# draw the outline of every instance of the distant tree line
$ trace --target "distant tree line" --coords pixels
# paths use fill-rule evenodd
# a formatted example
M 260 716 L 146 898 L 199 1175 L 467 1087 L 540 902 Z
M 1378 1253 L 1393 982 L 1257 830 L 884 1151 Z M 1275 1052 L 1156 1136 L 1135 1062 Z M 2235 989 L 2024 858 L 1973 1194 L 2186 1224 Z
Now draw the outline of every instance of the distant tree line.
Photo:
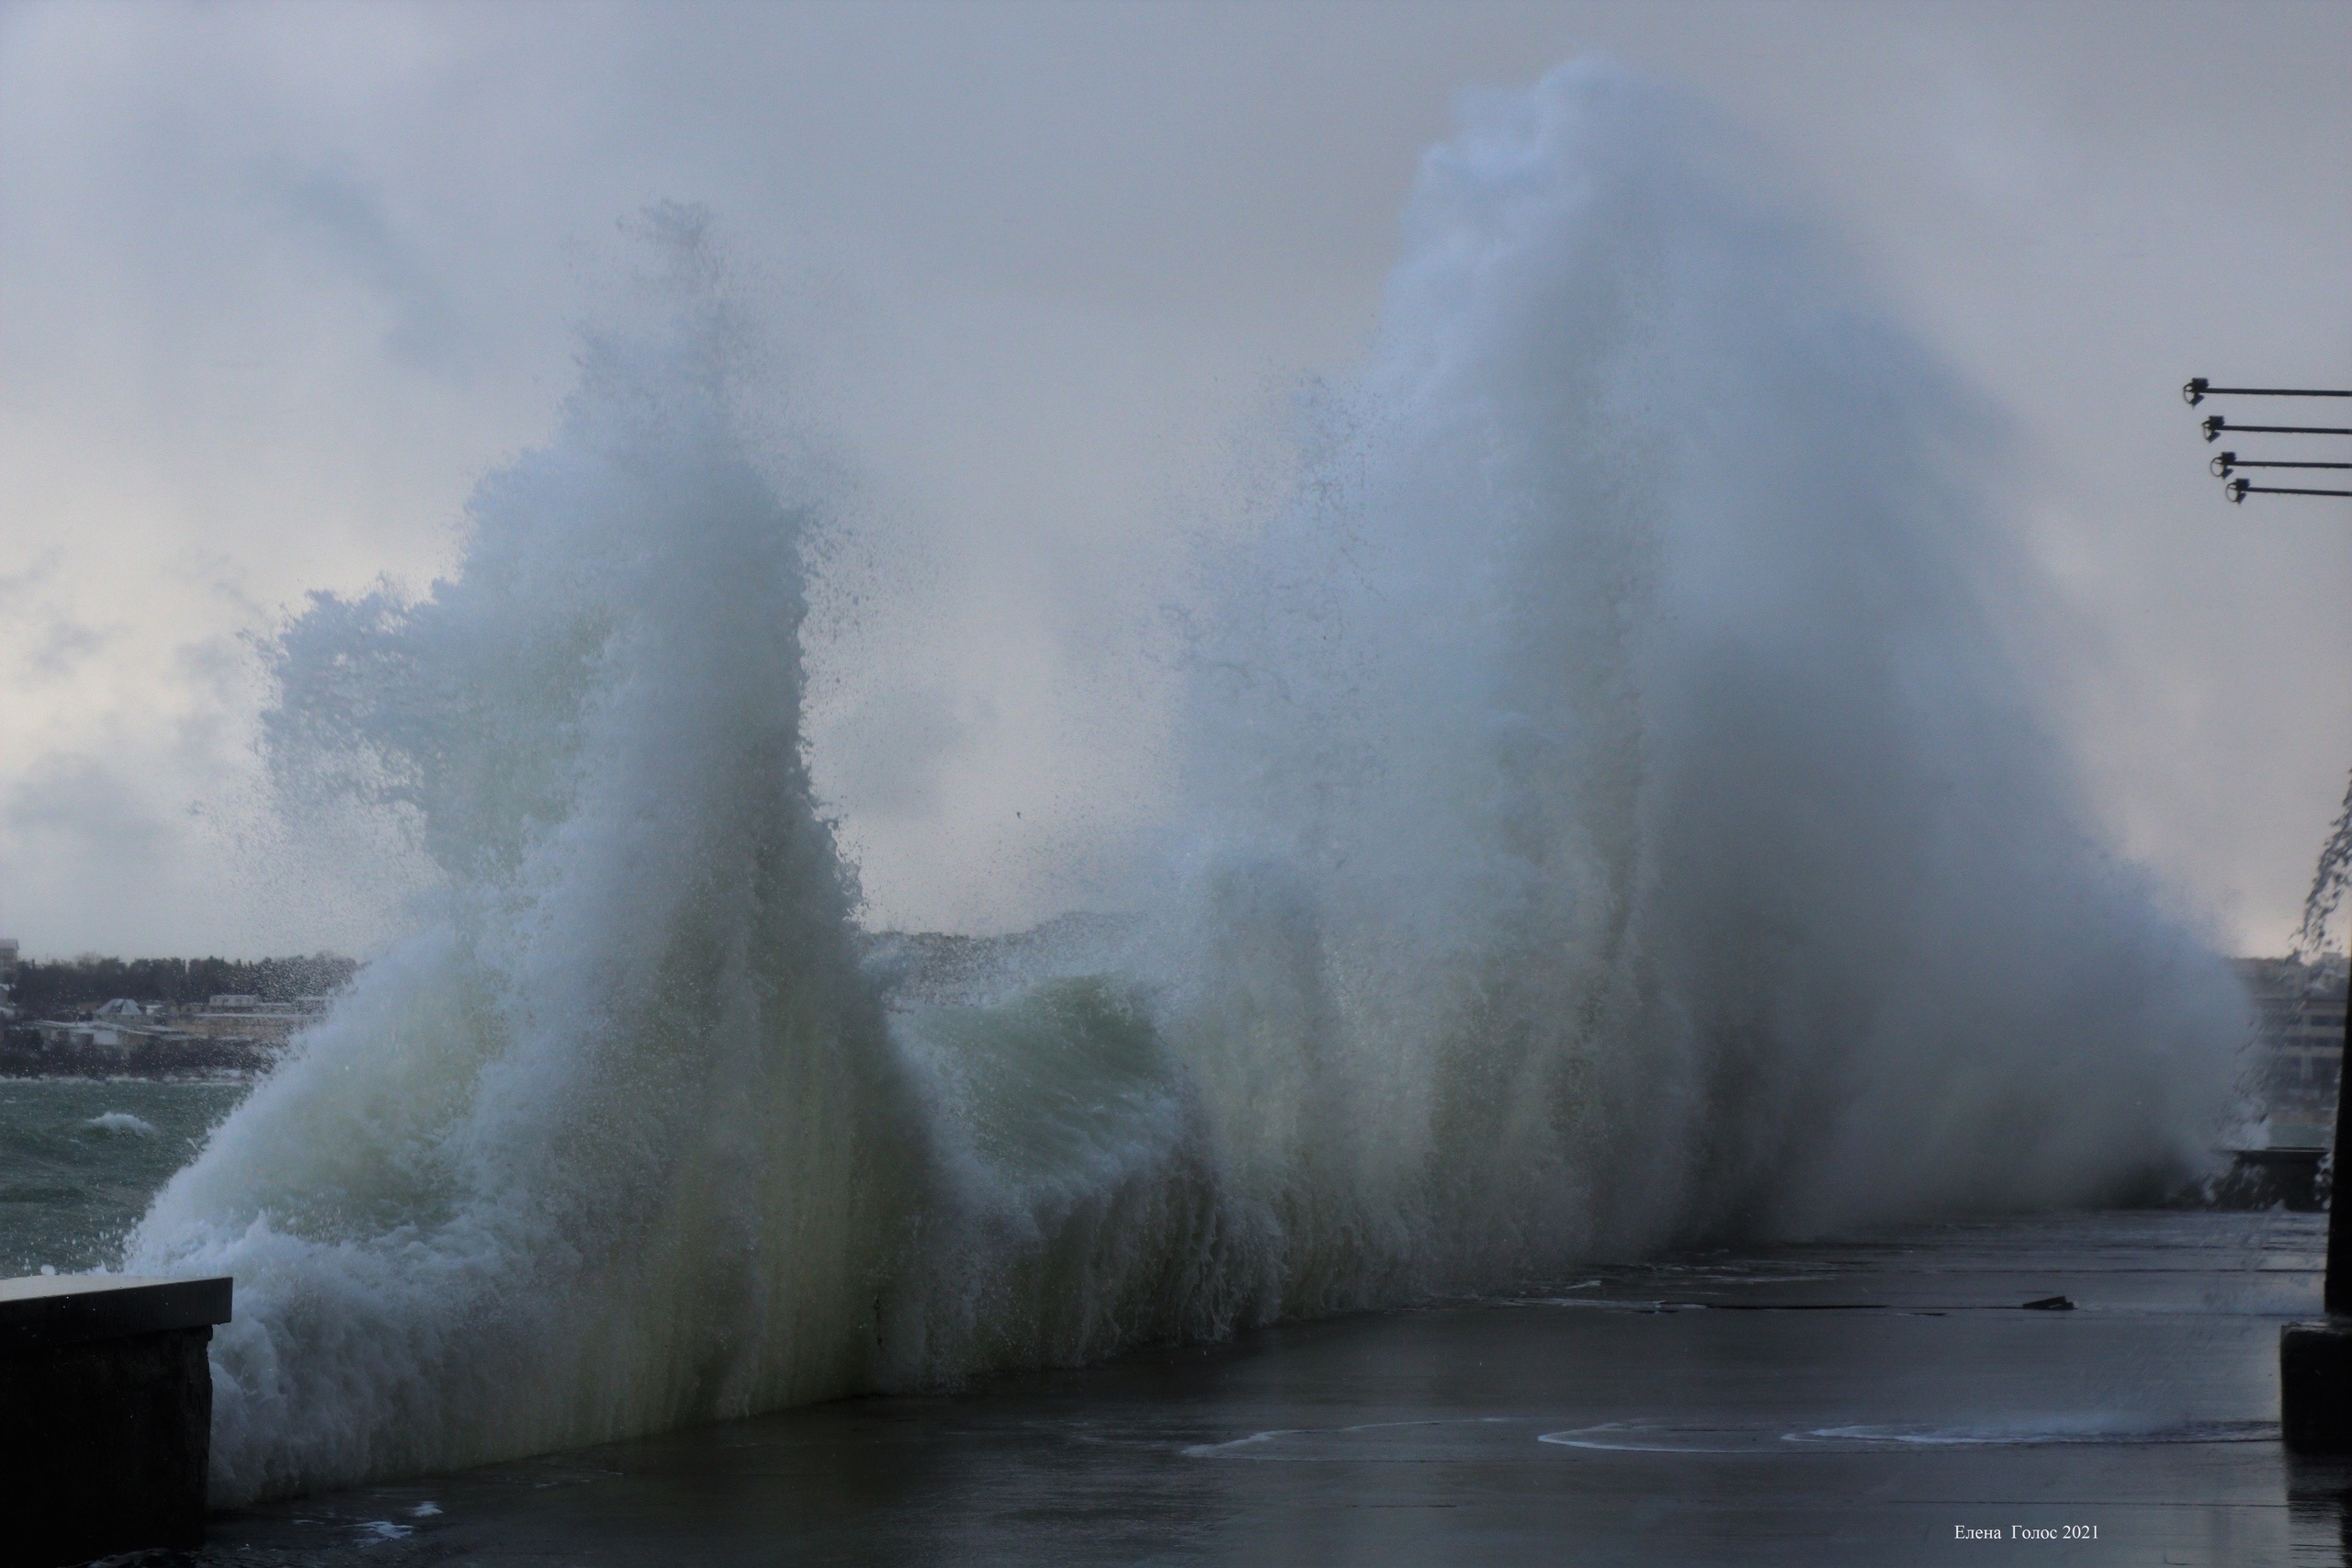
M 23 961 L 17 966 L 10 998 L 24 1014 L 47 1018 L 94 1007 L 118 997 L 147 1002 L 198 1003 L 219 994 L 243 994 L 275 1001 L 332 993 L 347 985 L 358 967 L 357 961 L 322 952 L 313 955 L 241 960 L 163 958 L 126 960 L 91 955 L 52 962 Z

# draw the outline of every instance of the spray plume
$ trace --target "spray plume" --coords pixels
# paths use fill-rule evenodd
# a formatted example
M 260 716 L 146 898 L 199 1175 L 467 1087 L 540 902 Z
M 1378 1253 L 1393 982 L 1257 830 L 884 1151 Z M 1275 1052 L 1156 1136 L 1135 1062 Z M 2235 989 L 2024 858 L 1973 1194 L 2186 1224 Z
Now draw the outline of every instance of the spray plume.
M 1521 1276 L 1598 1252 L 2130 1196 L 2192 1168 L 2226 1100 L 2244 1005 L 2222 964 L 2093 842 L 2004 630 L 2037 592 L 1979 483 L 1992 422 L 1866 303 L 1806 230 L 1756 196 L 1730 141 L 1682 101 L 1611 67 L 1583 63 L 1466 107 L 1459 136 L 1424 160 L 1369 367 L 1317 410 L 1298 498 L 1209 567 L 1198 594 L 1171 836 L 1183 846 L 1138 922 L 991 1004 L 898 1009 L 857 960 L 854 880 L 809 791 L 800 733 L 803 506 L 744 456 L 728 321 L 691 221 L 667 218 L 676 272 L 645 321 L 596 336 L 554 440 L 481 485 L 462 564 L 422 599 L 318 597 L 285 633 L 272 739 L 287 777 L 360 792 L 401 818 L 441 871 L 441 898 L 161 1195 L 130 1246 L 129 1269 L 234 1273 L 240 1316 L 215 1341 L 217 1502 L 464 1464 L 872 1388 L 910 1386 Z M 1831 429 L 1858 457 L 1825 487 L 1812 457 Z

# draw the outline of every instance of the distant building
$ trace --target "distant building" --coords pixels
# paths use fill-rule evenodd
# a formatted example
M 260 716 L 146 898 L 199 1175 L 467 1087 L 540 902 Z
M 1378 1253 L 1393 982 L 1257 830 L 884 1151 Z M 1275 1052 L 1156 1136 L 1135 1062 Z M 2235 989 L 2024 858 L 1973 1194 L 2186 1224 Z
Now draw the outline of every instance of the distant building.
M 0 938 L 0 985 L 13 984 L 20 959 L 20 944 L 18 940 L 14 938 Z
M 85 1021 L 42 1021 L 32 1025 L 45 1052 L 64 1053 L 74 1058 L 104 1057 L 125 1063 L 150 1046 L 167 1043 L 175 1037 L 171 1032 L 152 1025 L 152 1021 L 134 1023 L 120 1016 Z
M 2346 1008 L 2346 961 L 2342 955 L 2325 955 L 2310 965 L 2292 958 L 2234 960 L 2233 964 L 2256 1012 L 2258 1061 L 2254 1087 L 2276 1132 L 2291 1123 L 2321 1133 L 2332 1126 L 2342 1068 Z
M 305 998 L 288 1002 L 268 1002 L 248 995 L 222 994 L 204 1005 L 173 1005 L 119 997 L 97 1006 L 86 1017 L 43 1020 L 23 1026 L 38 1037 L 40 1051 L 56 1066 L 72 1071 L 219 1066 L 259 1067 L 276 1057 L 300 1030 L 314 1021 L 326 1010 L 326 998 Z
M 170 1013 L 170 1026 L 185 1034 L 204 1039 L 245 1041 L 266 1046 L 282 1046 L 300 1030 L 316 1020 L 325 1010 L 326 998 L 303 998 L 288 1002 L 264 1001 L 258 997 L 243 994 L 215 994 L 203 1007 L 173 1009 Z

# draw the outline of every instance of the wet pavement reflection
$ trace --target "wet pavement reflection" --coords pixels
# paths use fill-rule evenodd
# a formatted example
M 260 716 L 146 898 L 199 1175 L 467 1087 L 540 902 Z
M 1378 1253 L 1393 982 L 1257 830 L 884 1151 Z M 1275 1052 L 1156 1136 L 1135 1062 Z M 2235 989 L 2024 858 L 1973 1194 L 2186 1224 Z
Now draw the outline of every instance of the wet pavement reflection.
M 2289 1460 L 2277 1439 L 2278 1325 L 2318 1312 L 2322 1216 L 2132 1212 L 1948 1226 L 1867 1242 L 1792 1246 L 1594 1269 L 1503 1296 L 1270 1329 L 1229 1344 L 1155 1348 L 1107 1366 L 1011 1379 L 951 1395 L 854 1401 L 217 1517 L 202 1563 L 803 1564 L 1296 1563 L 1871 1563 L 2019 1561 L 2202 1564 L 2345 1562 L 2352 1537 L 2352 1462 Z

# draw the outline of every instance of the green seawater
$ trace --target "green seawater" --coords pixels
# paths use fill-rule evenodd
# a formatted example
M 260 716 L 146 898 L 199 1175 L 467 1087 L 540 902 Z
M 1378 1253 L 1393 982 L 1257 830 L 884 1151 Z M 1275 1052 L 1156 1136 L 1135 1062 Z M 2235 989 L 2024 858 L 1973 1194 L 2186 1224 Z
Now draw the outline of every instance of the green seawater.
M 73 1273 L 119 1263 L 122 1240 L 165 1181 L 198 1153 L 209 1133 L 251 1091 L 249 1081 L 198 1082 L 68 1079 L 0 1079 L 0 1278 L 37 1273 L 44 1266 Z

